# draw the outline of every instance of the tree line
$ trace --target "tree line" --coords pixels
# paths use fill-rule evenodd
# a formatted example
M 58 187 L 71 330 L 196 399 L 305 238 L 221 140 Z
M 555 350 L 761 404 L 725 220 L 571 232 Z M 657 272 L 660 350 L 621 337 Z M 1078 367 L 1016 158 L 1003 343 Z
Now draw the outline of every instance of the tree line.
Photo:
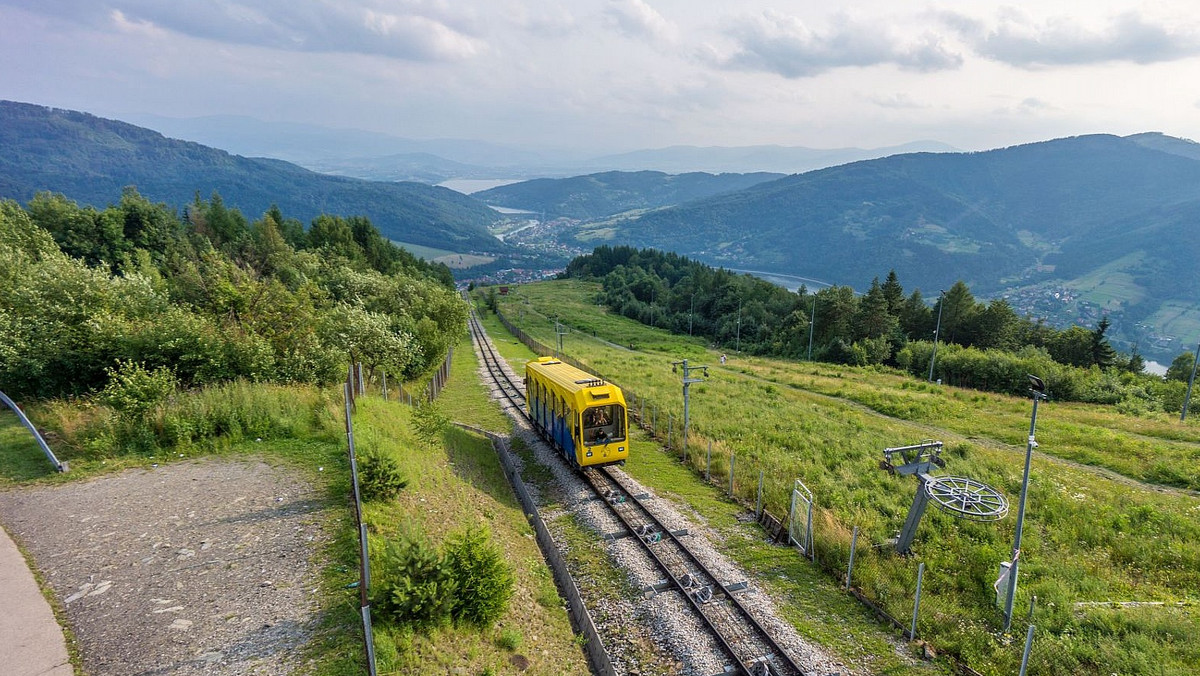
M 0 389 L 14 396 L 53 397 L 94 394 L 129 368 L 162 373 L 184 388 L 238 379 L 283 383 L 331 383 L 341 378 L 351 360 L 404 377 L 415 376 L 439 362 L 465 322 L 466 311 L 446 267 L 426 263 L 382 237 L 367 218 L 322 215 L 306 226 L 274 207 L 252 222 L 214 193 L 207 201 L 198 196 L 181 210 L 147 200 L 128 187 L 118 202 L 103 209 L 81 206 L 59 194 L 39 193 L 24 207 L 11 200 L 0 201 Z
M 1045 376 L 1060 398 L 1113 403 L 1124 401 L 1132 408 L 1167 408 L 1182 405 L 1182 382 L 1190 375 L 1192 354 L 1181 354 L 1171 366 L 1167 381 L 1143 375 L 1144 361 L 1135 348 L 1129 355 L 1116 352 L 1106 337 L 1110 322 L 1104 317 L 1093 330 L 1078 326 L 1058 330 L 1041 320 L 1019 315 L 1004 298 L 979 302 L 961 280 L 928 302 L 918 289 L 907 294 L 893 270 L 881 282 L 877 277 L 861 295 L 848 286 L 833 286 L 812 291 L 803 286 L 795 293 L 756 277 L 706 265 L 673 253 L 622 246 L 602 246 L 569 262 L 563 276 L 602 281 L 601 303 L 624 316 L 677 333 L 706 337 L 715 345 L 748 353 L 862 366 L 892 366 L 926 378 L 932 361 L 934 377 L 956 385 L 1018 394 L 1027 391 L 1027 372 Z M 931 358 L 936 330 L 939 349 L 936 362 Z

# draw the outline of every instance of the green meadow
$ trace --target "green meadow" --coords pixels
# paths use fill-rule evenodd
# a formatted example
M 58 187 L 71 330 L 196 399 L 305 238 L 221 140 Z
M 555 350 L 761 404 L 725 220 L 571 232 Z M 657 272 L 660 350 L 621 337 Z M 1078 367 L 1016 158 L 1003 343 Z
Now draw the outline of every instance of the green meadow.
M 1001 562 L 1010 558 L 1032 400 L 933 385 L 890 371 L 742 357 L 730 351 L 727 365 L 718 365 L 720 352 L 685 336 L 673 336 L 608 313 L 595 305 L 596 286 L 570 280 L 521 286 L 499 303 L 506 317 L 545 345 L 554 344 L 554 318 L 569 326 L 563 350 L 625 388 L 656 424 L 658 440 L 672 439 L 673 452 L 702 474 L 710 441 L 715 485 L 725 483 L 732 454 L 738 499 L 752 506 L 760 470 L 764 479 L 766 509 L 786 515 L 794 480 L 799 479 L 814 493 L 816 566 L 838 581 L 844 576 L 853 527 L 860 529 L 853 584 L 906 624 L 911 615 L 917 565 L 926 565 L 918 637 L 985 674 L 1016 674 L 1030 617 L 1036 632 L 1029 673 L 1186 674 L 1200 663 L 1200 620 L 1194 606 L 1200 587 L 1200 424 L 1162 414 L 1124 415 L 1109 407 L 1049 402 L 1040 407 L 1018 587 L 1012 632 L 1005 635 L 993 585 Z M 947 467 L 934 473 L 967 476 L 998 488 L 1013 504 L 1007 519 L 993 523 L 964 522 L 932 508 L 926 512 L 910 557 L 899 557 L 885 543 L 900 530 L 917 486 L 915 479 L 891 475 L 879 469 L 883 449 L 926 439 L 944 441 Z M 709 380 L 691 387 L 691 423 L 687 453 L 680 451 L 681 384 L 670 363 L 683 358 L 711 367 Z

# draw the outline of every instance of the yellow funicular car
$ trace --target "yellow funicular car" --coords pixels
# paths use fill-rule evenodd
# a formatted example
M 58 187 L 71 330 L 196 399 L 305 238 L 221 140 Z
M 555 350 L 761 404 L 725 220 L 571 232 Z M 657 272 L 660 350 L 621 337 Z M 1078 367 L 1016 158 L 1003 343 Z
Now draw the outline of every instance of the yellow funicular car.
M 583 467 L 623 463 L 628 456 L 626 403 L 620 388 L 597 377 L 552 357 L 543 357 L 526 364 L 525 384 L 528 414 L 536 429 L 574 466 Z

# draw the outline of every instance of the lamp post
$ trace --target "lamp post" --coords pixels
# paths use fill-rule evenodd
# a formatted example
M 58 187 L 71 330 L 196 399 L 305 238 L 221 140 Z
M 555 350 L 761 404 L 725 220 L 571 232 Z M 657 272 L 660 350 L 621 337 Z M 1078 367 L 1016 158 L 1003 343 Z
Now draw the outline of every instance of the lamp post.
M 1190 399 L 1194 382 L 1196 377 L 1197 369 L 1197 365 L 1200 364 L 1200 345 L 1198 345 L 1194 361 L 1192 373 L 1189 378 L 1188 385 L 1181 414 L 1181 422 L 1185 421 L 1190 403 Z
M 935 329 L 935 338 L 931 358 L 928 378 L 928 382 L 932 382 L 938 344 L 942 314 L 944 308 L 945 290 L 940 290 L 938 309 L 939 307 L 938 317 Z
M 673 372 L 678 373 L 679 368 L 682 367 L 682 375 L 683 397 L 684 406 L 683 413 L 682 447 L 685 457 L 687 452 L 687 436 L 690 417 L 689 416 L 689 392 L 690 384 L 701 382 L 704 380 L 690 377 L 693 370 L 702 370 L 706 379 L 708 376 L 708 366 L 689 366 L 687 358 L 677 362 L 672 362 L 672 368 Z
M 741 315 L 741 303 L 739 302 L 738 314 L 737 319 L 737 326 L 735 342 L 735 350 L 740 352 L 740 337 Z
M 1022 485 L 1019 503 L 1015 537 L 1011 562 L 1008 574 L 1008 584 L 1005 605 L 1005 632 L 1011 628 L 1012 614 L 1016 588 L 1021 545 L 1030 471 L 1032 452 L 1038 445 L 1035 440 L 1035 433 L 1038 405 L 1039 401 L 1047 398 L 1044 382 L 1036 376 L 1028 375 L 1031 386 L 1031 393 L 1033 400 L 1033 408 L 1026 452 Z
M 808 346 L 807 360 L 811 362 L 812 360 L 812 355 L 813 339 L 815 323 L 815 313 L 817 301 L 817 296 L 815 292 L 813 295 L 813 304 L 810 321 L 810 332 Z
M 555 330 L 557 341 L 557 352 L 555 356 L 560 359 L 562 358 L 563 346 L 563 336 L 569 331 L 562 325 L 560 321 L 556 319 L 555 322 Z

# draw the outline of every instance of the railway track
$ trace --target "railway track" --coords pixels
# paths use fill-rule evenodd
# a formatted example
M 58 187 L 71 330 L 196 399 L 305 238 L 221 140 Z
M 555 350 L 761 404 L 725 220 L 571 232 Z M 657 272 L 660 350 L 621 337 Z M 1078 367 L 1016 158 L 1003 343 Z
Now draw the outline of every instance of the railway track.
M 646 504 L 647 497 L 630 490 L 616 471 L 603 467 L 584 470 L 583 475 L 599 499 L 604 501 L 626 531 L 620 535 L 637 539 L 642 549 L 655 564 L 664 582 L 653 589 L 659 593 L 677 593 L 684 599 L 720 649 L 728 665 L 725 673 L 744 674 L 751 676 L 807 676 L 736 595 L 735 587 L 727 587 L 691 552 L 680 538 L 687 535 L 671 531 Z M 510 377 L 472 310 L 470 318 L 470 329 L 493 383 L 517 415 L 525 416 L 523 386 Z

